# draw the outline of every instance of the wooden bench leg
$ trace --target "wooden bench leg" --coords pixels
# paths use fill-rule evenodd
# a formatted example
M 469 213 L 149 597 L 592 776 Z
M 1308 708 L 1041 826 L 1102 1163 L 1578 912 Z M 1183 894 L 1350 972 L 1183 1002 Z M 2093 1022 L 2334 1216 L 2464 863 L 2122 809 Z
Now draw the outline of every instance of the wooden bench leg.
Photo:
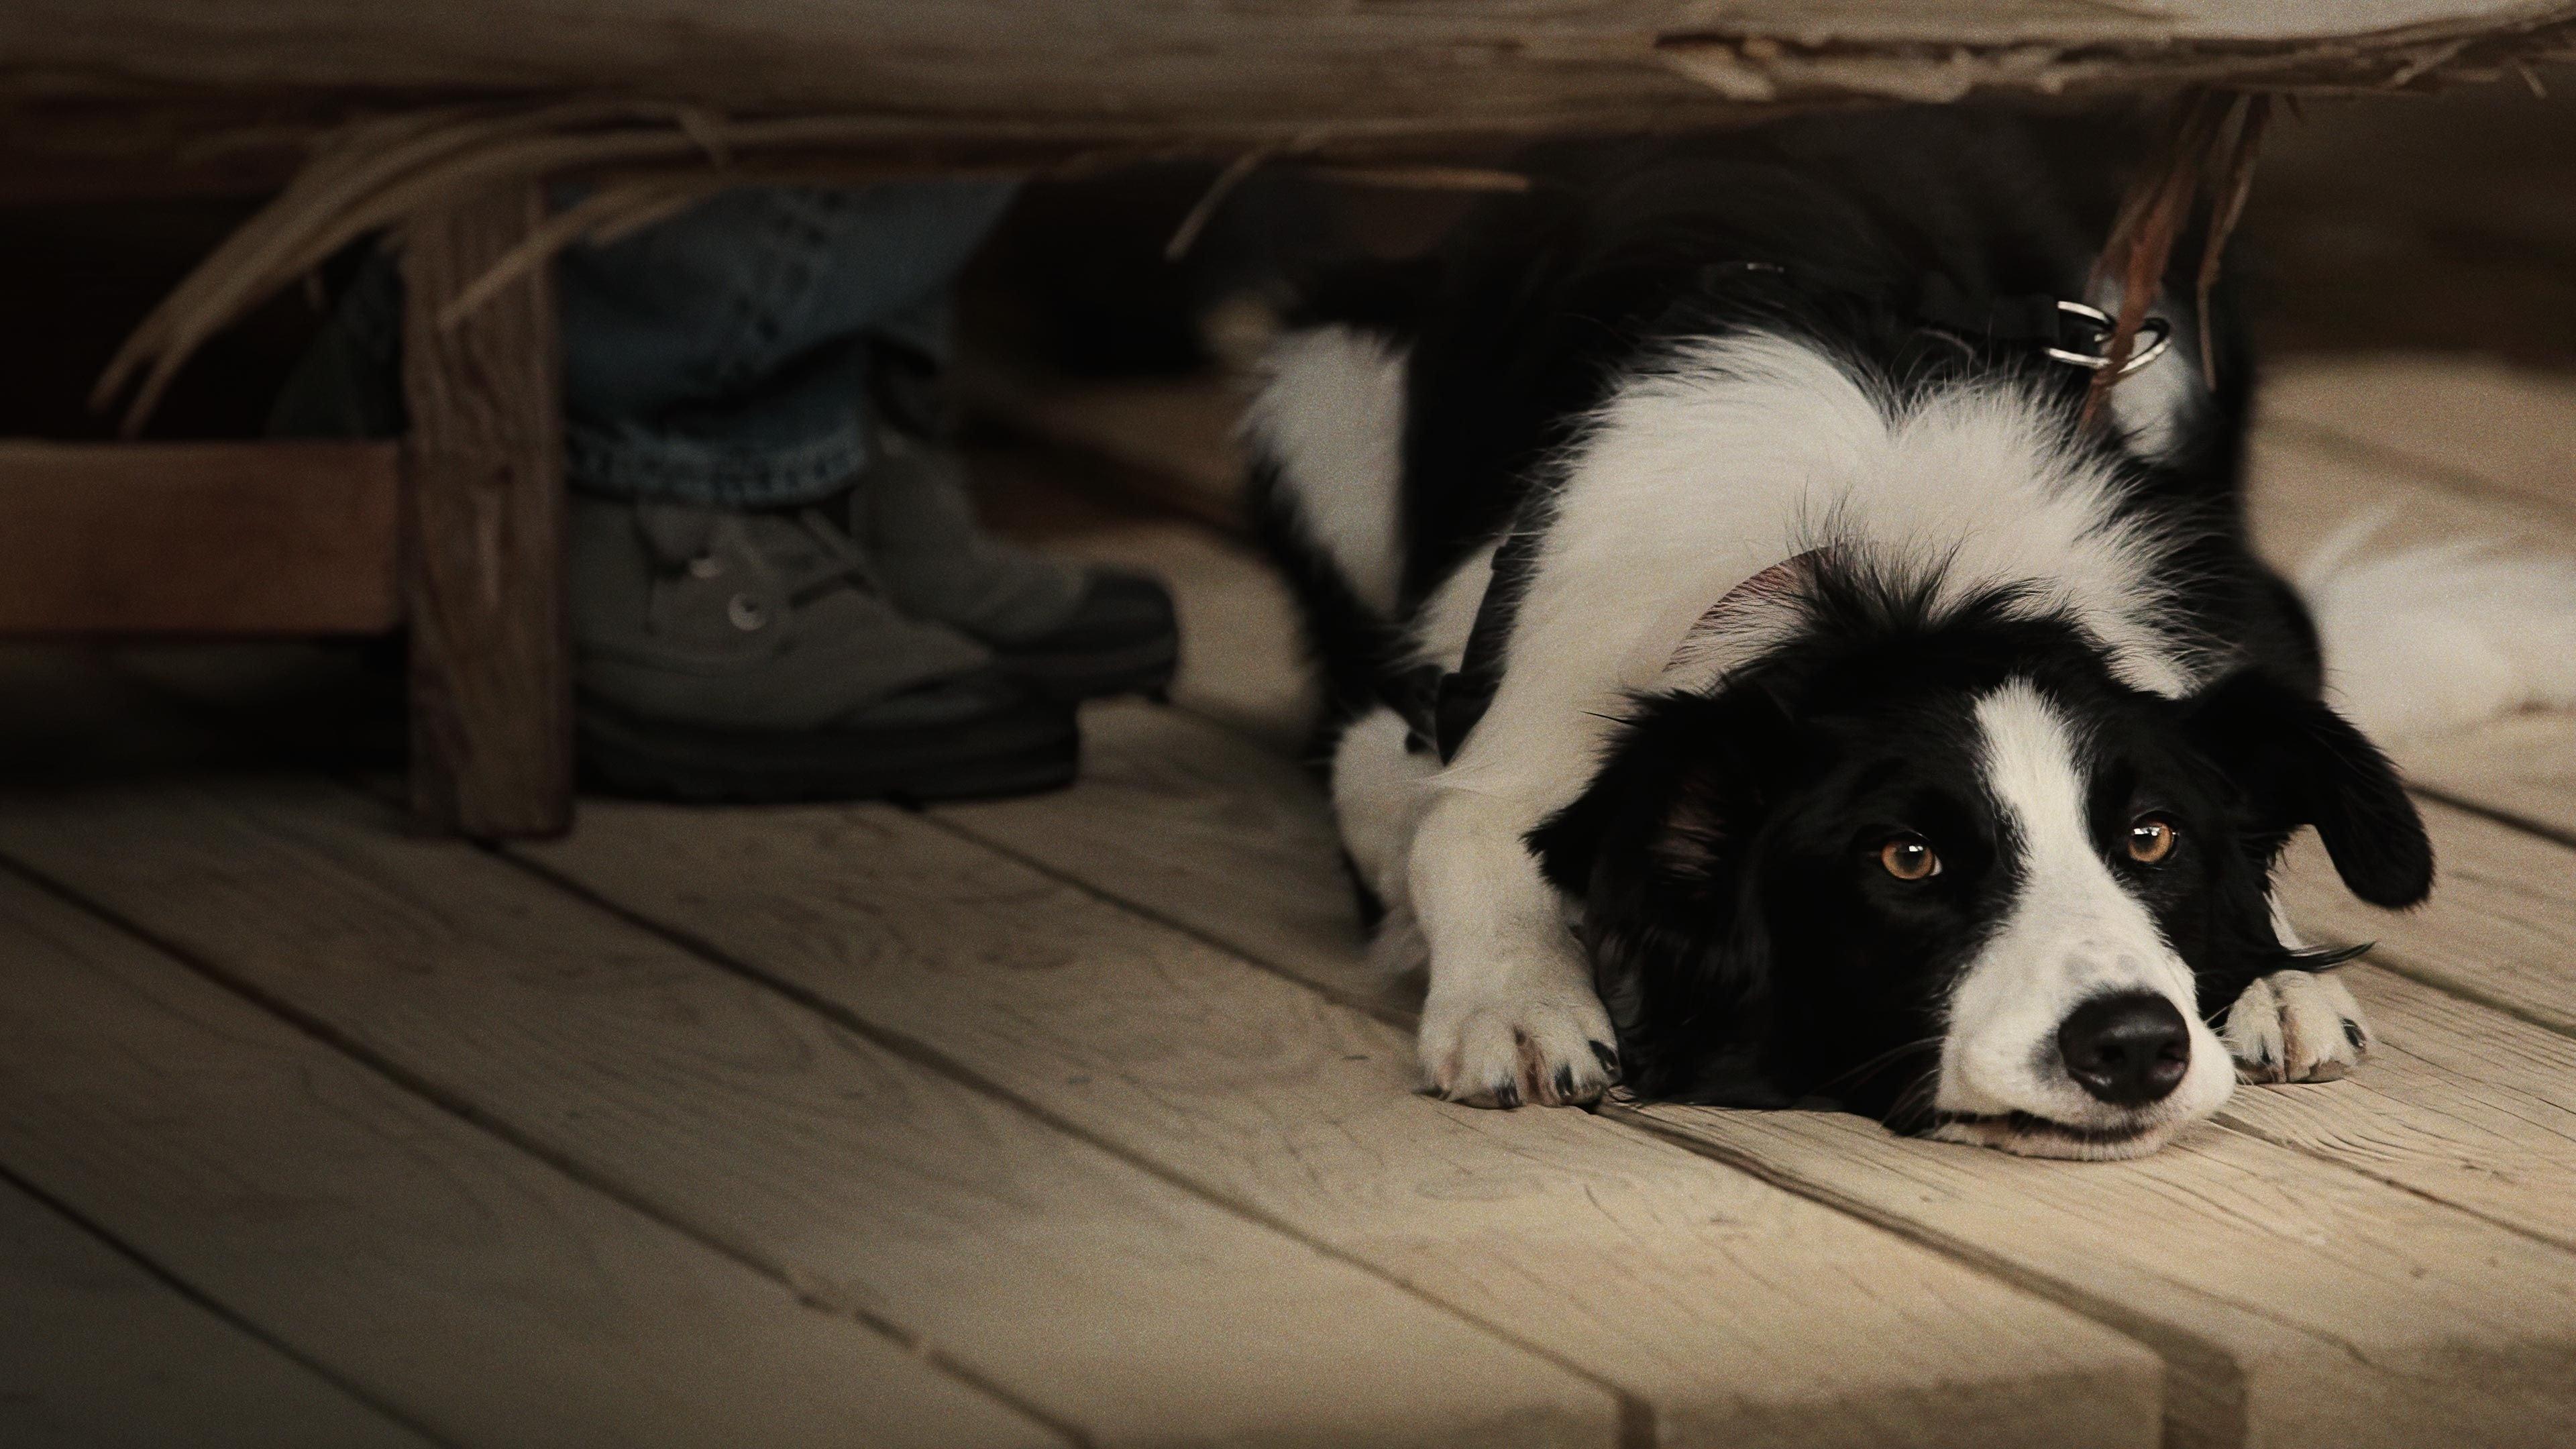
M 431 824 L 481 839 L 552 835 L 570 826 L 573 787 L 571 658 L 565 587 L 566 557 L 558 325 L 550 271 L 541 267 L 450 327 L 438 324 L 441 308 L 542 221 L 545 207 L 538 186 L 496 189 L 417 220 L 405 239 L 404 383 L 410 415 L 405 455 L 413 806 Z

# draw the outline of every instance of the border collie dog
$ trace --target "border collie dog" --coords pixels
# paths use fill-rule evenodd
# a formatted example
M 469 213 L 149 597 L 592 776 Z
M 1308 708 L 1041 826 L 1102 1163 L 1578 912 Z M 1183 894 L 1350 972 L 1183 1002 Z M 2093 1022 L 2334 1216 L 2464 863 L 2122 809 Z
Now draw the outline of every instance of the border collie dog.
M 1333 697 L 1330 786 L 1344 844 L 1389 955 L 1429 966 L 1419 1051 L 1431 1090 L 1490 1106 L 1588 1102 L 1617 1081 L 1643 1098 L 1751 1106 L 1840 1105 L 1907 1132 L 2049 1156 L 2120 1157 L 2150 1153 L 2248 1081 L 2339 1077 L 2371 1043 L 2354 1000 L 2271 907 L 2269 872 L 2295 830 L 2315 826 L 2348 890 L 2382 907 L 2420 902 L 2435 869 L 2425 831 L 2389 762 L 2325 697 L 2318 621 L 2247 549 L 2239 497 L 2249 364 L 2222 297 L 2202 319 L 2180 268 L 2151 310 L 2170 346 L 2114 384 L 2100 425 L 2081 419 L 2102 330 L 2080 310 L 2110 211 L 2099 152 L 2061 164 L 2063 133 L 1944 111 L 1787 123 L 1719 138 L 1575 146 L 1531 157 L 1532 189 L 1487 201 L 1431 261 L 1350 280 L 1279 339 L 1245 429 L 1266 540 L 1299 592 Z M 2352 660 L 2335 657 L 2337 700 L 2353 701 Z

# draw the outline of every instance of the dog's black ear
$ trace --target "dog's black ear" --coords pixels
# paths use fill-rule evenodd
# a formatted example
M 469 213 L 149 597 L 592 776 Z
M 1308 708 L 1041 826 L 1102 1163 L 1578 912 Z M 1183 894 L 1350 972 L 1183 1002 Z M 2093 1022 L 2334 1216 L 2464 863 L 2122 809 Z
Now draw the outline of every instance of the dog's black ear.
M 2334 709 L 2250 669 L 2230 676 L 2189 702 L 2189 727 L 2197 748 L 2229 777 L 2246 803 L 2249 826 L 2269 843 L 2284 839 L 2302 825 L 2314 825 L 2346 887 L 2364 901 L 2390 909 L 2415 905 L 2429 894 L 2435 873 L 2432 848 L 2416 808 L 2387 757 Z
M 1530 833 L 1528 842 L 1549 882 L 1586 902 L 1642 891 L 1658 897 L 1703 898 L 1722 884 L 1734 848 L 1757 816 L 1762 804 L 1754 754 L 1787 725 L 1776 705 L 1756 691 L 1739 698 L 1676 694 L 1645 697 L 1616 736 L 1585 792 Z
M 1789 1098 L 1763 1076 L 1759 1062 L 1768 1020 L 1765 957 L 1751 937 L 1759 923 L 1737 921 L 1734 906 L 1748 843 L 1762 811 L 1762 776 L 1754 763 L 1787 723 L 1766 696 L 1716 699 L 1678 694 L 1644 698 L 1582 795 L 1531 833 L 1529 843 L 1550 882 L 1583 902 L 1583 938 L 1602 1000 L 1617 1027 L 1627 1084 L 1646 1096 L 1746 1106 L 1782 1106 Z

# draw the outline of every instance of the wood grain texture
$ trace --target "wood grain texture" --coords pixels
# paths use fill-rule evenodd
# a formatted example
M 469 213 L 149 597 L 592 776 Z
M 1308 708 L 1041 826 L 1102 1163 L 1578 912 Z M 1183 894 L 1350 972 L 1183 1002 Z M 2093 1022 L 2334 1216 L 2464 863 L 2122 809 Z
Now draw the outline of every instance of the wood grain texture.
M 1896 1225 L 2125 1327 L 2167 1357 L 2167 1444 L 2560 1445 L 2576 1434 L 2576 1255 L 2365 1177 L 2225 1128 L 2202 1128 L 2147 1160 L 2077 1167 L 1895 1137 L 1858 1117 L 1652 1107 L 1650 1120 L 1871 1218 Z
M 191 791 L 173 785 L 12 811 L 4 846 L 231 971 L 629 1200 L 645 1204 L 830 1311 L 857 1310 L 1096 1444 L 1611 1444 L 1618 1428 L 1614 1396 L 1370 1274 L 1112 1157 L 629 925 L 494 857 L 444 842 L 402 838 L 374 805 L 315 786 Z M 856 1358 L 832 1372 L 842 1389 L 921 1412 L 938 1400 Z M 1112 956 L 1137 949 L 1112 937 L 1096 944 Z
M 909 1039 L 1215 1196 L 1290 1226 L 1617 1385 L 1641 1404 L 1662 1444 L 1882 1444 L 2143 1443 L 2156 1437 L 2157 1367 L 2132 1345 L 2025 1296 L 1723 1167 L 1573 1111 L 1486 1113 L 1416 1097 L 1411 1034 L 1108 905 L 912 816 L 876 807 L 709 813 L 597 803 L 572 839 L 529 852 L 552 869 Z M 1235 880 L 1253 880 L 1259 866 L 1237 857 Z
M 1284 753 L 1308 745 L 1322 702 L 1316 676 L 1307 665 L 1303 630 L 1285 585 L 1246 545 L 1184 522 L 1127 523 L 1048 539 L 1049 550 L 1069 558 L 1141 568 L 1162 577 L 1173 593 L 1180 632 L 1180 659 L 1169 693 L 1176 704 L 1250 734 Z
M 81 445 L 0 440 L 0 634 L 363 634 L 390 631 L 401 619 L 397 549 L 399 494 L 395 447 L 384 443 L 296 442 Z
M 474 1445 L 699 1446 L 712 1443 L 946 1445 L 1051 1443 L 1043 1430 L 927 1367 L 906 1348 L 595 1192 L 392 1083 L 91 917 L 11 876 L 0 878 L 0 1041 L 0 1163 L 207 1295 L 446 1442 Z
M 2279 897 L 2295 925 L 2311 937 L 2342 942 L 2377 941 L 2389 968 L 2495 1006 L 2561 1032 L 2576 1033 L 2576 849 L 2435 801 L 2418 800 L 2434 843 L 2439 874 L 2431 900 L 2413 912 L 2387 912 L 2362 904 L 2344 892 L 2312 835 L 2294 845 Z
M 2354 85 L 2487 66 L 2520 29 L 2566 14 L 2550 0 L 2348 0 L 2330 9 L 2241 0 L 2180 0 L 2159 6 L 1995 4 L 1988 0 L 1744 0 L 1716 9 L 1686 0 L 1545 0 L 1501 5 L 1444 0 L 1395 7 L 1223 0 L 1185 5 L 1125 6 L 1063 0 L 807 5 L 788 0 L 565 0 L 536 10 L 499 0 L 346 8 L 326 0 L 242 0 L 212 9 L 151 0 L 17 0 L 0 24 L 0 92 L 84 96 L 190 91 L 299 97 L 330 90 L 375 97 L 539 92 L 854 111 L 1018 134 L 1268 137 L 1444 129 L 1521 135 L 1543 126 L 1684 126 L 1724 119 L 1748 98 L 1953 98 L 1972 85 L 2046 94 L 2217 77 L 2250 87 L 2301 80 Z M 1736 61 L 1720 89 L 1686 80 L 1670 56 L 1724 48 Z
M 2563 841 L 2576 840 L 2576 714 L 2533 712 L 2439 739 L 2409 742 L 2395 753 L 2410 782 L 2453 802 L 2496 813 Z
M 451 327 L 440 326 L 439 311 L 544 218 L 541 187 L 507 186 L 423 216 L 406 229 L 403 253 L 405 300 L 403 376 L 409 419 L 405 456 L 410 502 L 409 604 L 413 703 L 413 804 L 424 817 L 472 837 L 554 835 L 569 825 L 572 794 L 572 704 L 557 320 L 550 268 L 538 268 Z
M 1338 861 L 1339 842 L 1316 776 L 1278 751 L 1188 712 L 1124 700 L 1088 705 L 1081 716 L 1086 750 L 1078 789 L 1022 799 L 938 807 L 932 815 L 984 841 L 1191 930 L 1343 1001 L 1383 1015 L 1404 1015 L 1419 1001 L 1420 984 L 1390 981 L 1361 957 L 1365 939 L 1353 890 Z
M 2287 1144 L 2563 1245 L 2576 1245 L 2576 1041 L 2365 963 L 2341 970 L 2368 1015 L 2378 1043 L 2362 1067 L 2339 1083 L 2239 1088 L 2220 1119 L 2268 1140 Z
M 2375 522 L 2374 543 L 2392 548 L 2477 539 L 2524 551 L 2561 550 L 2576 532 L 2576 518 L 2562 517 L 2550 504 L 2485 488 L 2473 480 L 2413 470 L 2387 455 L 2327 434 L 2276 428 L 2256 432 L 2250 451 L 2248 521 L 2258 551 L 2292 578 L 2321 545 L 2345 528 Z
M 162 1449 L 178 1443 L 212 1449 L 427 1449 L 432 1442 L 175 1289 L 120 1252 L 13 1186 L 0 1182 L 0 1345 L 0 1441 L 17 1449 Z
M 2263 419 L 2287 435 L 2314 442 L 2341 443 L 2349 455 L 2503 502 L 2547 509 L 2567 525 L 2576 526 L 2576 398 L 2576 382 L 2490 360 L 2447 355 L 2396 355 L 2305 360 L 2267 375 L 2262 398 Z
M 2514 1404 L 2480 1420 L 2481 1429 L 2541 1443 L 2576 1426 L 2576 1397 L 2559 1397 L 2576 1358 L 2576 1260 L 2379 1183 L 2222 1130 L 2205 1129 L 2143 1164 L 2072 1167 L 1893 1138 L 1859 1118 L 1654 1110 L 1648 1120 L 1778 1179 L 1992 1266 L 2154 1344 L 2167 1357 L 2169 1429 L 2177 1443 L 2264 1443 L 2316 1430 L 2353 1443 L 2409 1444 L 2530 1371 L 2560 1388 L 2517 1389 Z M 1170 713 L 1123 707 L 1087 716 L 1089 785 L 1056 798 L 945 809 L 940 817 L 1295 974 L 1347 993 L 1363 984 L 1348 923 L 1278 908 L 1277 901 L 1346 896 L 1328 852 L 1322 803 L 1312 784 L 1240 740 Z M 2280 1137 L 2372 1143 L 2383 1127 L 2369 1089 L 2336 1097 L 2324 1088 L 2304 1121 L 2249 1117 Z M 2565 1157 L 2549 1126 L 2521 1136 L 2498 1121 L 2518 1104 L 2500 1093 L 2483 1128 L 2451 1143 L 2476 1172 L 2511 1173 L 2523 1147 Z M 2516 1310 L 2542 1314 L 2527 1337 L 2488 1304 L 2514 1281 L 2491 1270 L 2499 1253 L 2530 1279 Z M 2400 1040 L 2430 1054 L 2466 1050 L 2427 1027 Z M 2418 1390 L 2415 1374 L 2460 1375 L 2459 1399 Z M 2436 1093 L 2412 1108 L 2418 1131 L 2445 1106 Z M 2525 1074 L 2516 1083 L 2525 1097 L 2550 1095 L 2547 1079 Z M 2406 1244 L 2411 1255 L 2383 1260 L 2380 1248 Z M 2379 1077 L 2394 1092 L 2423 1078 Z M 2512 1428 L 2527 1414 L 2547 1432 Z

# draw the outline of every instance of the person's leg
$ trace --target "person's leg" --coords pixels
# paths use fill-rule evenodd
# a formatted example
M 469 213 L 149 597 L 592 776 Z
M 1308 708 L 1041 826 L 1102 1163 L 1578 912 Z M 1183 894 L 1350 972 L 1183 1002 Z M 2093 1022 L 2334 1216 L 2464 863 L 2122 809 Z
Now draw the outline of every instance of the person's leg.
M 1178 641 L 1168 594 L 1157 581 L 1108 569 L 1082 569 L 1001 543 L 977 527 L 937 394 L 949 351 L 948 286 L 1009 198 L 1009 187 L 932 182 L 830 191 L 770 189 L 729 193 L 617 246 L 568 254 L 560 268 L 565 310 L 569 447 L 574 485 L 594 493 L 733 507 L 775 507 L 847 491 L 849 528 L 867 553 L 888 599 L 909 616 L 959 631 L 994 651 L 1001 668 L 1059 700 L 1163 688 L 1173 671 Z
M 568 474 L 574 488 L 572 598 L 585 765 L 612 788 L 695 798 L 748 799 L 898 793 L 925 797 L 1033 788 L 1070 778 L 1076 741 L 1068 708 L 976 632 L 991 623 L 1019 642 L 1081 617 L 1099 588 L 1073 570 L 1021 559 L 1013 609 L 954 620 L 914 611 L 887 581 L 936 573 L 912 552 L 873 560 L 849 530 L 888 453 L 870 398 L 871 358 L 894 337 L 921 351 L 918 319 L 933 313 L 955 273 L 1007 198 L 1006 188 L 925 183 L 852 192 L 767 189 L 727 193 L 614 246 L 571 251 L 559 264 L 564 313 Z M 399 397 L 374 369 L 394 356 L 392 277 L 381 267 L 363 276 L 277 410 L 283 432 L 380 432 L 399 425 Z
M 569 475 L 575 487 L 602 496 L 732 508 L 769 508 L 814 503 L 844 493 L 872 459 L 867 382 L 878 335 L 937 304 L 1010 197 L 1011 187 L 987 183 L 916 182 L 857 189 L 748 188 L 725 192 L 614 245 L 570 249 L 557 262 L 563 317 Z
M 868 327 L 944 290 L 1008 195 L 1002 188 L 924 184 L 852 192 L 763 189 L 727 192 L 616 245 L 570 251 L 557 264 L 564 320 L 567 471 L 573 489 L 571 589 L 584 764 L 596 781 L 631 792 L 713 799 L 993 793 L 1060 783 L 1072 773 L 1076 739 L 1068 713 L 998 667 L 988 649 L 957 630 L 903 613 L 845 530 L 846 494 L 867 476 L 876 453 L 867 412 Z
M 941 395 L 942 349 L 932 342 L 945 311 L 875 350 L 871 386 L 877 453 L 851 499 L 851 530 L 868 551 L 891 598 L 908 613 L 956 627 L 991 648 L 1004 668 L 1053 697 L 1076 700 L 1118 693 L 1158 693 L 1168 685 L 1177 661 L 1177 632 L 1171 597 L 1159 580 L 1110 568 L 1080 569 L 995 538 L 978 527 L 962 461 L 947 443 L 948 408 Z

